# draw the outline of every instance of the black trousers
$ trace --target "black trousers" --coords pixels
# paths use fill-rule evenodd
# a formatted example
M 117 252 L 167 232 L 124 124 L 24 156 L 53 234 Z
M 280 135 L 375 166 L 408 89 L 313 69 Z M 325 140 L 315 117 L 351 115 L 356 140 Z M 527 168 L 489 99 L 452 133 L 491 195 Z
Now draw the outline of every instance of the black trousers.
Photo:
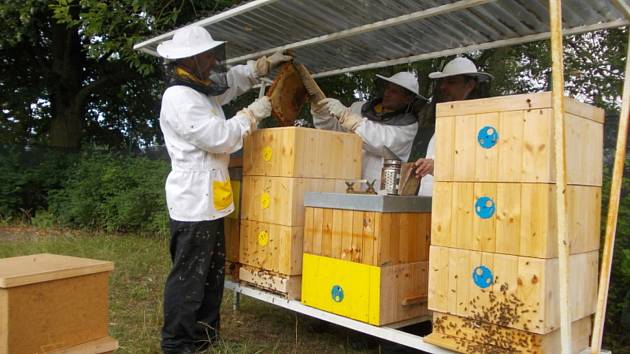
M 223 219 L 195 222 L 183 222 L 170 219 L 171 238 L 170 243 L 170 253 L 173 265 L 170 273 L 167 278 L 164 293 L 164 323 L 162 331 L 162 351 L 169 354 L 193 353 L 197 350 L 203 348 L 216 339 L 219 333 L 220 319 L 220 307 L 222 299 L 224 280 L 225 248 Z

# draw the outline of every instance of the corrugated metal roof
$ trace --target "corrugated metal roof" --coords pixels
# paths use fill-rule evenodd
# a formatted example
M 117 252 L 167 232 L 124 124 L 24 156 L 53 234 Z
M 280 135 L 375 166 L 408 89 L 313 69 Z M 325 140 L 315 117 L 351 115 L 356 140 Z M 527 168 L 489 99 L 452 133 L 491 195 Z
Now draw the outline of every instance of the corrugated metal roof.
M 549 38 L 548 0 L 463 0 L 457 1 L 435 0 L 355 0 L 351 1 L 329 0 L 255 0 L 194 23 L 207 28 L 215 39 L 228 41 L 226 49 L 228 64 L 236 64 L 282 49 L 292 49 L 297 60 L 306 65 L 318 77 L 346 72 L 405 63 L 480 49 L 485 49 Z M 579 33 L 599 29 L 624 26 L 628 24 L 627 12 L 630 0 L 562 0 L 565 33 Z M 173 31 L 138 44 L 134 47 L 154 55 L 158 43 L 172 37 Z

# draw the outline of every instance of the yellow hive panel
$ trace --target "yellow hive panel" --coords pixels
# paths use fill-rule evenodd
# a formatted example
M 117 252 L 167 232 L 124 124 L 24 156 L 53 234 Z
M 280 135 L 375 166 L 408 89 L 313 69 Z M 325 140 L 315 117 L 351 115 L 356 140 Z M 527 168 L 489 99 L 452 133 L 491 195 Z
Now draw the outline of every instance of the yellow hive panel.
M 303 267 L 302 302 L 307 305 L 340 315 L 376 325 L 384 325 L 424 316 L 428 314 L 426 306 L 428 262 L 418 262 L 379 267 L 305 253 Z

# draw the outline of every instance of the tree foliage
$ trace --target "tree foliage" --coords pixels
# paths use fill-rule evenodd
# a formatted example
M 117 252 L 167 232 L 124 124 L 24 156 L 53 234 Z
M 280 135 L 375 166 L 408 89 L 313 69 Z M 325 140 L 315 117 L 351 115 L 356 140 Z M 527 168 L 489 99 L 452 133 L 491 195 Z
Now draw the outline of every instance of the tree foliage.
M 116 147 L 122 147 L 161 141 L 157 126 L 157 99 L 162 89 L 159 60 L 133 50 L 133 44 L 156 33 L 172 29 L 199 17 L 234 4 L 229 0 L 203 1 L 112 0 L 106 2 L 95 0 L 32 0 L 18 1 L 4 0 L 0 5 L 0 19 L 4 24 L 0 32 L 0 55 L 2 62 L 0 73 L 0 127 L 3 131 L 2 143 L 40 143 L 75 149 L 84 141 Z

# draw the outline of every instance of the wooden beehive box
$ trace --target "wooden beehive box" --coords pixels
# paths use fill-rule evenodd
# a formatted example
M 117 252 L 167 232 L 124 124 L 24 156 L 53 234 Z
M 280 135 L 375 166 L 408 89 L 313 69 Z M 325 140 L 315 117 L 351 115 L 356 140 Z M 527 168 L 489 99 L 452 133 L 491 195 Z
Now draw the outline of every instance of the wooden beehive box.
M 448 247 L 541 258 L 550 258 L 557 257 L 557 222 L 554 184 L 508 183 L 435 182 L 433 193 L 433 213 L 431 237 L 431 244 Z M 593 251 L 599 248 L 601 201 L 601 187 L 569 185 L 567 189 L 568 235 L 570 239 L 570 254 Z
M 559 303 L 558 259 L 543 259 L 431 246 L 430 254 L 429 295 L 429 310 L 474 319 L 482 319 L 486 322 L 539 334 L 546 334 L 558 329 L 560 324 Z M 595 313 L 598 269 L 598 251 L 570 255 L 569 293 L 576 295 L 570 297 L 571 320 L 576 321 Z
M 107 336 L 99 339 L 78 345 L 67 348 L 53 350 L 45 354 L 113 354 L 118 348 L 118 341 L 111 337 Z
M 426 305 L 427 288 L 426 283 L 428 262 L 417 262 L 379 267 L 332 258 L 308 254 L 304 254 L 304 258 L 302 290 L 302 302 L 306 305 L 375 325 L 384 325 L 429 315 Z
M 555 183 L 553 118 L 550 92 L 538 93 L 453 102 L 438 104 L 436 110 L 436 142 L 435 181 Z M 604 110 L 564 97 L 565 117 L 566 150 L 567 183 L 590 186 L 601 186 L 602 180 L 603 132 Z
M 291 226 L 304 226 L 304 193 L 309 192 L 340 192 L 345 190 L 345 180 L 316 178 L 300 178 L 253 176 L 245 175 L 243 182 L 243 202 L 241 214 L 241 219 L 246 220 L 263 222 Z
M 95 341 L 108 336 L 108 277 L 113 268 L 112 262 L 49 254 L 38 254 L 27 256 L 0 259 L 0 353 L 43 353 L 84 344 L 91 341 Z
M 240 259 L 242 263 L 270 271 L 287 275 L 301 275 L 302 263 L 303 227 L 291 227 L 282 225 L 258 222 L 254 221 L 242 220 L 241 225 L 243 238 L 240 247 Z
M 428 261 L 431 218 L 431 198 L 364 195 L 331 193 L 307 193 L 305 197 L 306 215 L 304 230 L 304 252 L 329 257 L 377 266 L 424 261 Z
M 283 127 L 257 130 L 244 140 L 243 172 L 244 176 L 264 176 L 287 177 L 345 179 L 356 179 L 361 177 L 361 162 L 362 140 L 358 135 L 354 134 L 308 128 L 294 127 Z
M 440 346 L 461 353 L 512 353 L 553 354 L 562 352 L 560 333 L 559 329 L 543 335 L 496 325 L 487 322 L 440 313 L 433 313 L 433 332 L 428 336 L 423 338 L 425 342 Z M 591 318 L 585 317 L 572 323 L 572 348 L 571 353 L 578 353 L 589 345 L 589 337 L 591 333 Z

